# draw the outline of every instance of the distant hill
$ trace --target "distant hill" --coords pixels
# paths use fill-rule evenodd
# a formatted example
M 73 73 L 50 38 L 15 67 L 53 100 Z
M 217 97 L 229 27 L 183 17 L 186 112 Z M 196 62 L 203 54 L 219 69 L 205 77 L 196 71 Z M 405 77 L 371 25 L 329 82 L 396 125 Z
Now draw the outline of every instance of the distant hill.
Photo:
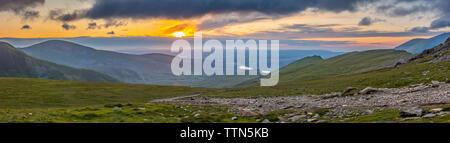
M 124 82 L 131 83 L 153 84 L 164 85 L 175 85 L 199 87 L 232 87 L 254 78 L 257 76 L 214 76 L 210 77 L 204 76 L 183 76 L 179 77 L 173 75 L 170 68 L 170 64 L 174 56 L 162 54 L 154 54 L 136 55 L 120 53 L 110 51 L 98 50 L 78 44 L 61 40 L 50 40 L 24 48 L 21 49 L 21 50 L 35 57 L 60 64 L 74 67 L 90 69 L 107 74 Z M 286 65 L 300 58 L 317 54 L 327 58 L 341 54 L 343 53 L 324 51 L 292 51 L 280 52 L 280 66 Z
M 281 82 L 296 81 L 306 79 L 320 78 L 321 77 L 338 75 L 359 73 L 377 69 L 385 67 L 395 65 L 394 61 L 399 58 L 411 55 L 408 53 L 403 51 L 389 50 L 370 50 L 372 51 L 354 52 L 338 56 L 325 60 L 320 60 L 316 58 L 315 62 L 311 64 L 305 66 L 293 63 L 287 66 L 280 71 L 281 75 Z
M 17 49 L 9 44 L 4 42 L 0 42 L 0 77 L 12 77 L 35 78 L 51 79 L 62 80 L 66 80 L 89 81 L 96 81 L 113 82 L 118 81 L 113 78 L 109 76 L 93 71 L 81 69 L 77 69 L 69 67 L 56 64 L 38 59 L 32 57 Z
M 278 85 L 274 87 L 261 87 L 256 83 L 245 85 L 240 88 L 231 89 L 223 92 L 208 93 L 206 96 L 226 98 L 240 97 L 251 98 L 263 97 L 284 96 L 315 95 L 328 94 L 334 92 L 341 92 L 349 87 L 353 87 L 363 89 L 367 87 L 382 88 L 398 88 L 416 84 L 426 84 L 435 81 L 450 82 L 450 39 L 446 43 L 425 51 L 417 55 L 412 55 L 404 51 L 386 50 L 380 50 L 350 53 L 310 64 L 302 64 L 297 68 L 295 63 L 289 65 L 280 71 L 280 81 Z M 394 66 L 390 63 L 397 62 L 399 58 L 409 58 L 408 62 Z
M 439 35 L 429 39 L 414 39 L 407 42 L 395 48 L 395 50 L 403 50 L 414 54 L 418 54 L 424 51 L 425 50 L 430 49 L 440 44 L 445 42 L 446 39 L 450 37 L 450 33 L 446 33 Z

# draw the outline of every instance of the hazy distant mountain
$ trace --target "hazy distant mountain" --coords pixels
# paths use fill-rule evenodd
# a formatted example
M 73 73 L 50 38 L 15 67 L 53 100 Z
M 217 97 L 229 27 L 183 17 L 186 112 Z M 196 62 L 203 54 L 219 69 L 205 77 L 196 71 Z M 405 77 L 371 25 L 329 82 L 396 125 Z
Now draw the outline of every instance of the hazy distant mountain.
M 169 84 L 172 84 L 163 81 L 172 76 L 170 70 L 170 63 L 173 57 L 171 56 L 160 54 L 134 55 L 98 50 L 81 45 L 65 41 L 57 40 L 51 40 L 21 49 L 25 52 L 33 56 L 60 64 L 74 67 L 92 69 L 112 76 L 124 82 L 133 83 Z
M 418 54 L 424 51 L 425 50 L 430 49 L 440 44 L 445 42 L 450 36 L 450 33 L 445 33 L 440 35 L 439 35 L 429 39 L 414 39 L 407 42 L 395 48 L 397 50 L 403 50 L 414 54 Z
M 90 81 L 104 81 L 111 82 L 118 81 L 113 78 L 109 76 L 93 71 L 81 69 L 77 69 L 60 65 L 59 65 L 31 57 L 19 50 L 18 50 L 9 44 L 4 42 L 0 42 L 0 77 L 12 77 L 35 78 L 51 79 L 62 80 L 67 80 Z
M 256 77 L 228 76 L 215 76 L 211 77 L 203 76 L 183 76 L 179 77 L 172 74 L 170 67 L 170 63 L 172 62 L 173 56 L 162 54 L 154 54 L 136 55 L 120 53 L 109 51 L 98 50 L 71 42 L 59 40 L 52 40 L 37 44 L 36 44 L 26 48 L 20 49 L 33 56 L 46 60 L 60 64 L 74 67 L 90 69 L 107 74 L 124 82 L 131 83 L 157 84 L 162 85 L 178 85 L 189 86 L 212 87 L 231 87 Z M 307 56 L 316 55 L 320 55 L 327 58 L 342 54 L 342 53 L 323 51 L 299 51 L 293 50 L 291 51 L 280 51 L 280 66 L 286 65 L 292 62 Z

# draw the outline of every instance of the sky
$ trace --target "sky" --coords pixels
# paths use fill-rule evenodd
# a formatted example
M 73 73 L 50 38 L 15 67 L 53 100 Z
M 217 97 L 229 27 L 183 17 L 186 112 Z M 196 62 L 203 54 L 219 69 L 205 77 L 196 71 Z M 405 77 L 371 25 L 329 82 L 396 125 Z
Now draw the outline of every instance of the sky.
M 143 37 L 157 41 L 169 41 L 179 38 L 191 38 L 194 32 L 202 32 L 205 38 L 216 39 L 256 39 L 281 40 L 281 49 L 312 49 L 338 51 L 348 51 L 393 48 L 409 40 L 416 38 L 429 38 L 450 31 L 450 1 L 446 0 L 0 0 L 0 16 L 2 20 L 0 24 L 0 37 L 21 38 L 66 38 L 87 37 L 118 38 Z M 166 44 L 159 44 L 159 48 L 170 47 L 170 41 Z

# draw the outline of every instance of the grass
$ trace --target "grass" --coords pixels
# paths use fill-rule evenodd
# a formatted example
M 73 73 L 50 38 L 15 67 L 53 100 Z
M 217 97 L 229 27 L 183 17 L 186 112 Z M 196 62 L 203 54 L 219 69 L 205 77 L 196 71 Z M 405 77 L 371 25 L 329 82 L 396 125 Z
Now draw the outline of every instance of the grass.
M 156 104 L 107 104 L 103 106 L 91 106 L 71 108 L 31 109 L 0 109 L 0 122 L 3 123 L 100 123 L 179 123 L 257 123 L 256 119 L 263 117 L 240 117 L 236 112 L 229 112 L 230 108 L 225 106 L 214 106 L 178 105 Z M 271 115 L 264 118 L 275 120 L 278 114 L 271 114 Z M 232 117 L 238 117 L 238 120 L 232 120 Z M 198 117 L 194 115 L 199 114 Z
M 32 79 L 7 78 L 0 78 L 0 108 L 2 109 L 45 108 L 78 107 L 98 105 L 118 103 L 145 103 L 155 99 L 166 98 L 191 94 L 202 91 L 207 90 L 203 88 L 174 87 L 166 86 L 142 85 L 130 84 L 95 82 L 60 81 L 56 80 Z
M 236 88 L 218 92 L 210 92 L 202 96 L 225 98 L 244 97 L 261 97 L 284 96 L 295 96 L 312 94 L 317 95 L 335 92 L 340 92 L 349 87 L 356 87 L 361 89 L 369 86 L 379 88 L 398 88 L 414 84 L 425 83 L 429 83 L 433 80 L 439 81 L 448 82 L 450 78 L 450 61 L 435 63 L 431 63 L 424 61 L 419 61 L 400 66 L 397 68 L 387 68 L 366 72 L 348 75 L 343 75 L 329 76 L 312 79 L 305 79 L 293 81 L 283 81 L 283 75 L 281 75 L 280 83 L 276 86 L 272 87 L 260 87 L 258 86 L 246 88 Z
M 344 121 L 336 120 L 330 121 L 330 123 L 371 123 L 379 121 L 393 121 L 401 123 L 450 123 L 450 114 L 439 116 L 432 118 L 422 118 L 414 120 L 410 120 L 402 121 L 402 119 L 399 114 L 400 110 L 398 109 L 383 109 L 385 110 L 381 110 L 369 115 L 353 117 L 348 120 Z M 450 108 L 449 104 L 448 106 L 436 107 L 428 107 L 424 109 L 441 108 Z

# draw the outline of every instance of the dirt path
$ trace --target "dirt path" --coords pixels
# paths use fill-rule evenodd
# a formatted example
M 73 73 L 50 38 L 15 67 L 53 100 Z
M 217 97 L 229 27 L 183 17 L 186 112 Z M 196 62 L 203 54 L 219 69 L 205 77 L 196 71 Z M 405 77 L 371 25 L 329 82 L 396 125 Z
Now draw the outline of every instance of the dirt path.
M 399 108 L 417 106 L 433 105 L 450 104 L 450 86 L 446 83 L 440 83 L 437 85 L 419 85 L 411 87 L 389 89 L 385 88 L 378 89 L 378 92 L 373 94 L 341 97 L 323 98 L 327 95 L 313 96 L 279 97 L 263 98 L 215 98 L 195 97 L 201 94 L 197 94 L 166 99 L 156 100 L 156 102 L 175 102 L 185 104 L 212 105 L 229 105 L 238 110 L 245 109 L 265 111 L 288 109 L 308 110 L 311 109 L 336 108 L 363 108 L 390 107 Z M 187 97 L 192 97 L 189 99 L 182 99 Z

